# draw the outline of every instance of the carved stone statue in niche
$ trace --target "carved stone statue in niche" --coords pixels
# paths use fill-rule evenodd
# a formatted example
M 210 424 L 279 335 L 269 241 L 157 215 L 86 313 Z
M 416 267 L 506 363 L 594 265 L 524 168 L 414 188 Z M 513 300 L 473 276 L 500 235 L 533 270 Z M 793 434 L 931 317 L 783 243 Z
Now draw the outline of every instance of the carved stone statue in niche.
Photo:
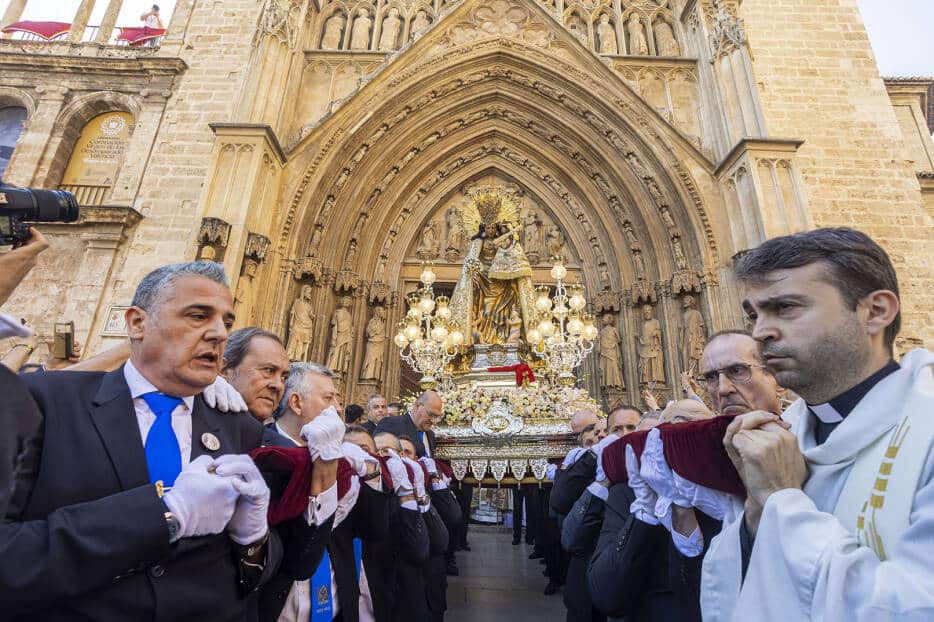
M 352 239 L 349 244 L 344 258 L 343 267 L 346 269 L 351 269 L 354 267 L 356 251 L 357 246 L 356 241 Z
M 427 29 L 431 24 L 429 19 L 425 10 L 420 9 L 417 12 L 411 24 L 410 33 L 411 38 Z
M 339 305 L 332 315 L 331 324 L 330 345 L 326 361 L 326 365 L 333 371 L 340 374 L 343 380 L 349 371 L 353 342 L 353 333 L 352 318 L 349 309 L 351 302 L 351 297 L 342 297 L 339 301 Z
M 253 325 L 252 318 L 253 314 L 254 294 L 254 281 L 258 263 L 253 259 L 249 258 L 245 258 L 243 264 L 241 275 L 238 281 L 234 299 L 234 310 L 236 317 L 236 324 L 239 326 L 249 326 Z
M 346 24 L 346 18 L 342 12 L 336 11 L 326 22 L 323 36 L 321 42 L 321 49 L 330 50 L 339 50 L 343 38 L 344 28 Z
M 456 261 L 463 251 L 464 239 L 459 220 L 459 215 L 456 206 L 451 205 L 445 213 L 446 237 L 446 250 L 445 248 L 446 259 L 451 262 Z
M 542 223 L 539 219 L 536 210 L 530 209 L 524 215 L 522 221 L 523 226 L 522 233 L 522 245 L 531 264 L 538 264 L 541 260 L 543 240 L 542 233 Z
M 672 238 L 672 245 L 676 266 L 680 270 L 685 270 L 687 267 L 687 262 L 680 239 L 677 235 Z
M 567 27 L 570 33 L 582 43 L 582 44 L 587 45 L 588 35 L 586 26 L 584 24 L 576 13 L 571 13 L 568 18 L 567 23 Z
M 644 279 L 646 274 L 646 270 L 644 260 L 640 252 L 633 252 L 632 257 L 637 279 Z
M 364 359 L 361 371 L 361 380 L 376 380 L 382 383 L 384 374 L 383 370 L 385 357 L 386 327 L 386 312 L 384 307 L 379 306 L 374 309 L 373 316 L 366 325 L 365 333 L 366 341 Z
M 310 240 L 306 249 L 306 254 L 309 256 L 315 256 L 321 241 L 322 233 L 321 229 L 316 226 L 312 234 L 311 240 Z
M 553 224 L 548 230 L 546 237 L 546 249 L 550 258 L 555 257 L 559 257 L 568 262 L 570 258 L 564 235 L 559 226 Z
M 370 46 L 370 34 L 372 25 L 372 21 L 366 8 L 360 8 L 357 13 L 358 15 L 353 24 L 350 49 L 353 50 L 368 50 Z
M 675 38 L 671 25 L 663 19 L 659 19 L 654 26 L 654 30 L 656 37 L 656 46 L 659 56 L 666 57 L 679 57 L 681 54 L 680 46 Z
M 437 258 L 439 254 L 439 242 L 434 221 L 429 221 L 423 228 L 421 234 L 421 238 L 416 250 L 416 255 L 419 259 L 428 260 L 432 260 Z
M 287 355 L 291 361 L 304 361 L 308 359 L 310 345 L 313 339 L 314 311 L 312 304 L 312 288 L 308 285 L 303 285 L 298 296 L 292 304 L 289 316 L 289 332 L 287 346 Z
M 649 51 L 642 22 L 636 13 L 631 13 L 627 23 L 627 30 L 629 37 L 629 51 L 630 55 L 647 55 Z
M 646 303 L 642 308 L 643 320 L 637 340 L 637 348 L 639 360 L 638 368 L 640 384 L 665 383 L 664 358 L 662 344 L 662 331 L 660 322 L 653 317 L 653 307 Z
M 694 297 L 686 294 L 682 299 L 682 309 L 681 322 L 679 328 L 679 341 L 682 369 L 687 371 L 692 369 L 696 372 L 700 370 L 700 362 L 707 340 L 706 328 L 703 316 L 697 309 Z
M 603 388 L 625 389 L 625 383 L 622 372 L 622 359 L 620 349 L 620 334 L 615 325 L 614 316 L 608 313 L 603 315 L 603 326 L 600 332 L 600 347 L 599 351 L 600 383 Z
M 399 36 L 402 25 L 402 21 L 397 8 L 392 7 L 387 16 L 383 21 L 379 44 L 379 51 L 393 51 L 399 48 Z
M 618 48 L 616 32 L 614 26 L 610 21 L 609 15 L 605 13 L 600 16 L 600 21 L 597 27 L 597 35 L 599 44 L 598 51 L 602 54 L 618 54 Z

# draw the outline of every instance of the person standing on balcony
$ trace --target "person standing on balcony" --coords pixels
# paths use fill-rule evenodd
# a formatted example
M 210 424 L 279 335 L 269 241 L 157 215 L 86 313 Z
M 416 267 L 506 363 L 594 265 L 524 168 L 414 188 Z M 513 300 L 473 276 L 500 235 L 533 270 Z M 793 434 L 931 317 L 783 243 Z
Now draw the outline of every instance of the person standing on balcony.
M 149 12 L 142 15 L 140 19 L 148 29 L 164 29 L 165 27 L 162 21 L 159 13 L 160 9 L 158 5 L 154 4 Z M 151 46 L 158 46 L 161 37 L 153 37 L 146 42 L 146 45 Z

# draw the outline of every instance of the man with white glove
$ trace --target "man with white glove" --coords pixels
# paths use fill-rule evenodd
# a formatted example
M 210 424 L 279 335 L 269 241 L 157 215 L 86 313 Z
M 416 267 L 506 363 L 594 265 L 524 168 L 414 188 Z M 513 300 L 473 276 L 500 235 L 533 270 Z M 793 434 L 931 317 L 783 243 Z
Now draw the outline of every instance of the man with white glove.
M 0 596 L 6 620 L 94 619 L 103 621 L 150 618 L 155 610 L 165 619 L 194 619 L 208 611 L 217 619 L 243 619 L 247 614 L 250 593 L 268 581 L 282 560 L 281 539 L 271 532 L 250 543 L 245 540 L 267 529 L 238 529 L 255 522 L 236 520 L 235 531 L 246 546 L 240 546 L 224 532 L 237 512 L 239 498 L 250 496 L 241 506 L 245 509 L 257 499 L 250 491 L 237 492 L 230 480 L 210 471 L 215 459 L 228 454 L 246 454 L 261 445 L 262 427 L 246 414 L 221 415 L 204 400 L 203 391 L 214 383 L 230 325 L 234 321 L 233 300 L 222 265 L 209 262 L 192 262 L 161 267 L 143 277 L 125 317 L 130 347 L 129 361 L 112 372 L 26 374 L 21 378 L 44 416 L 41 469 L 37 471 L 32 493 L 11 520 L 0 527 L 0 555 L 16 564 L 0 564 Z M 195 546 L 183 546 L 178 539 L 198 536 Z M 199 311 L 195 322 L 190 309 Z
M 412 469 L 412 483 L 415 495 L 421 512 L 427 512 L 430 505 L 430 499 L 426 494 L 424 472 L 420 463 L 409 458 L 403 457 L 400 459 Z

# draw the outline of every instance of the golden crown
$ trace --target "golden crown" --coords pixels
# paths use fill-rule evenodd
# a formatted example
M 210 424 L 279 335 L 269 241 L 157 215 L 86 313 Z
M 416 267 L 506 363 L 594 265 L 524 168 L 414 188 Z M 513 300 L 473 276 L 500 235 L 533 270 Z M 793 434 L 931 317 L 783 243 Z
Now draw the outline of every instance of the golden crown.
M 507 223 L 514 224 L 518 222 L 520 211 L 513 193 L 500 186 L 483 186 L 473 189 L 470 195 L 470 201 L 466 202 L 461 211 L 462 225 L 465 231 L 475 232 L 480 224 L 487 225 L 499 223 Z

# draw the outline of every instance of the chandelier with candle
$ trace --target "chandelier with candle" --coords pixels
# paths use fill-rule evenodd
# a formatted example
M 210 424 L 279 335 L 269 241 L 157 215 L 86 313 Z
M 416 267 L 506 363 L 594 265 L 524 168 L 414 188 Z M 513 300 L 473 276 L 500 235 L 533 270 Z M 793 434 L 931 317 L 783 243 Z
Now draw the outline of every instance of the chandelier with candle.
M 572 386 L 575 381 L 574 371 L 593 350 L 598 331 L 594 323 L 593 315 L 584 311 L 587 304 L 582 284 L 565 285 L 563 280 L 567 275 L 567 270 L 560 258 L 556 258 L 550 273 L 556 284 L 553 295 L 547 285 L 539 285 L 536 289 L 535 307 L 538 323 L 526 333 L 536 356 L 542 359 L 548 371 L 554 375 L 559 385 Z
M 422 374 L 420 385 L 422 389 L 433 389 L 437 387 L 447 365 L 457 353 L 464 340 L 464 336 L 452 315 L 447 296 L 434 296 L 433 285 L 437 277 L 429 264 L 425 263 L 420 276 L 421 287 L 407 296 L 408 309 L 405 317 L 400 323 L 393 342 L 399 348 L 402 359 L 415 371 Z

